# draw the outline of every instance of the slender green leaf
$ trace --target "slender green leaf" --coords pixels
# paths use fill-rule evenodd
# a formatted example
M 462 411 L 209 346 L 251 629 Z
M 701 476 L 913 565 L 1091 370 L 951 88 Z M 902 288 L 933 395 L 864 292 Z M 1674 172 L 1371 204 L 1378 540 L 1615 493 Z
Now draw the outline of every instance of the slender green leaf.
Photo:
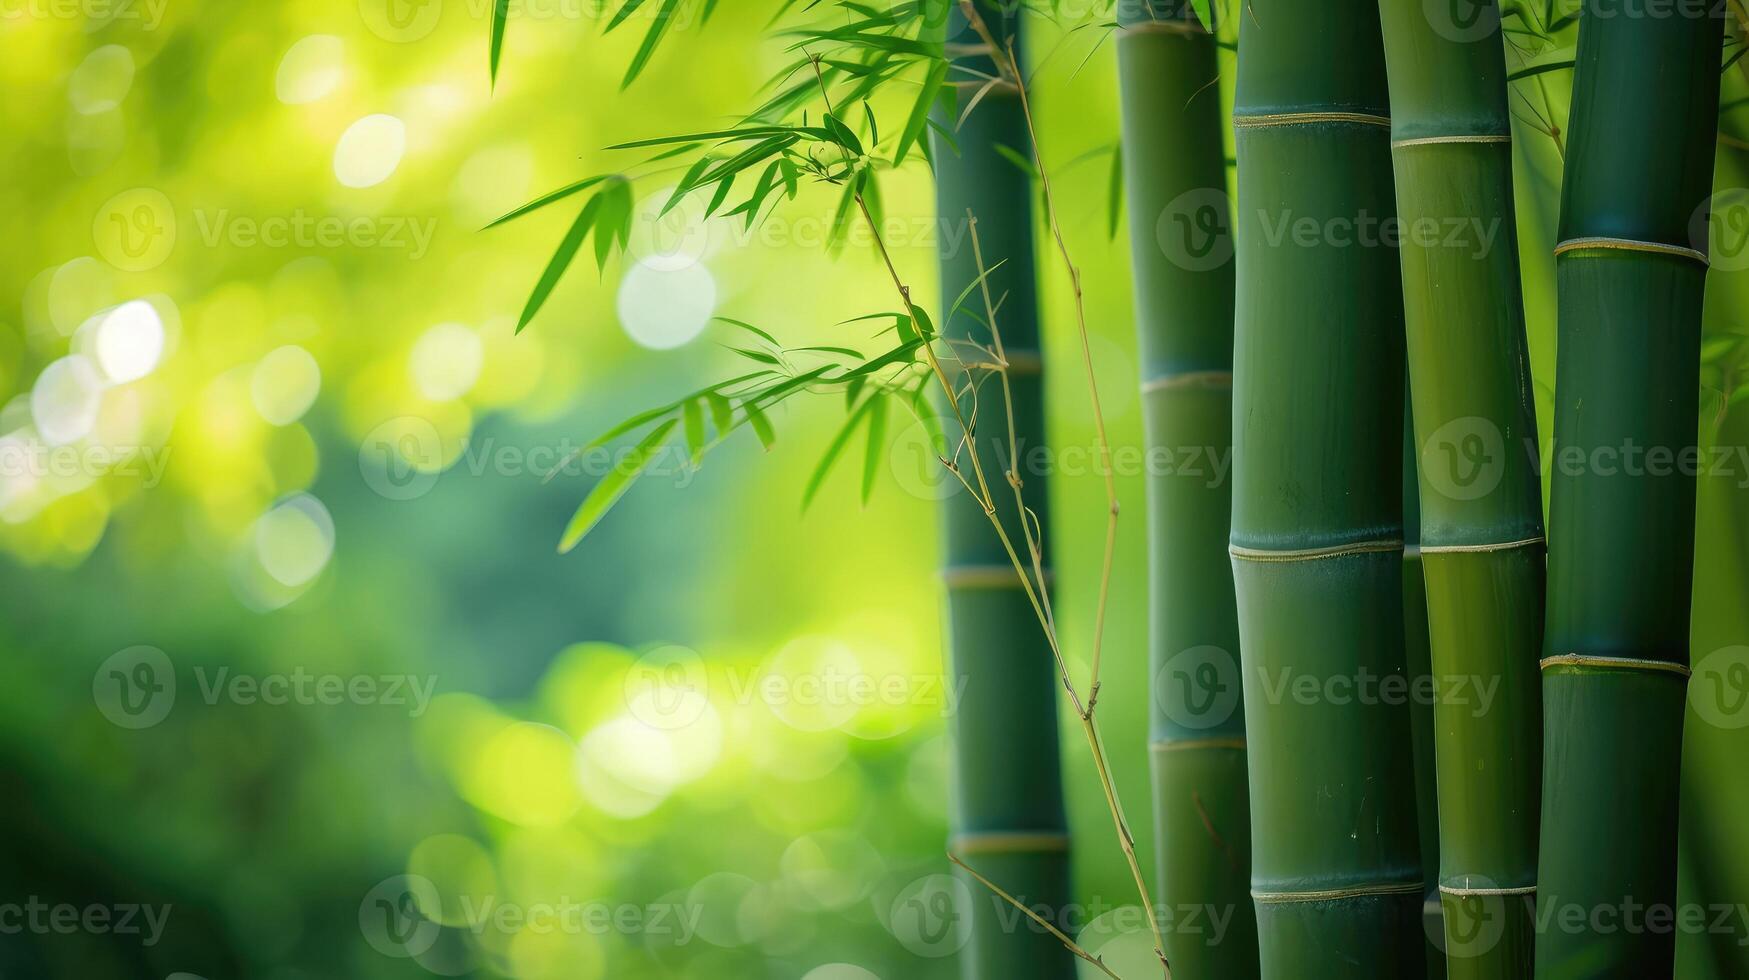
M 663 36 L 667 33 L 681 0 L 662 0 L 662 5 L 656 14 L 656 18 L 646 35 L 643 42 L 631 62 L 621 84 L 622 91 L 628 87 L 646 67 Z
M 885 432 L 887 416 L 887 397 L 878 391 L 870 400 L 869 414 L 861 490 L 861 501 L 865 506 L 870 500 L 885 443 Z
M 769 453 L 775 441 L 775 433 L 769 420 L 765 414 L 752 400 L 743 402 L 742 406 L 748 421 L 765 450 Z
M 584 179 L 558 189 L 517 208 L 494 220 L 484 227 L 488 229 L 493 228 L 594 186 L 614 175 L 602 175 Z
M 597 524 L 655 459 L 679 420 L 671 419 L 654 429 L 617 465 L 593 487 L 572 518 L 563 535 L 559 547 L 560 554 L 570 552 Z
M 568 267 L 589 231 L 600 208 L 602 196 L 598 194 L 586 203 L 554 254 L 530 296 L 519 318 L 516 332 L 520 333 L 529 323 L 545 302 Z
M 804 489 L 802 505 L 804 510 L 809 506 L 840 455 L 858 428 L 867 417 L 871 407 L 878 399 L 870 398 L 850 414 L 835 436 L 810 477 Z
M 946 61 L 939 61 L 932 64 L 899 138 L 894 155 L 894 166 L 902 164 L 908 150 L 924 133 L 931 107 L 947 76 L 949 66 Z
M 706 448 L 706 433 L 703 412 L 699 400 L 687 400 L 682 409 L 683 429 L 691 465 L 696 468 L 701 462 Z
M 734 429 L 733 407 L 728 398 L 716 391 L 707 391 L 704 397 L 711 416 L 712 423 L 717 431 L 719 439 L 726 436 Z
M 508 16 L 510 0 L 495 0 L 490 23 L 489 56 L 489 79 L 491 86 L 495 88 Z

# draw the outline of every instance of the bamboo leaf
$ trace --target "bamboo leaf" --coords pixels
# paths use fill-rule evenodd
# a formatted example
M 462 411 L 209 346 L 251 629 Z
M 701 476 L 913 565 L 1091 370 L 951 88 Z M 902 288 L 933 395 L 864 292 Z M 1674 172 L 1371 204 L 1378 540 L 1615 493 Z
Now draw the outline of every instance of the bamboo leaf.
M 707 391 L 704 397 L 711 416 L 712 423 L 716 430 L 719 438 L 725 437 L 734 429 L 733 406 L 727 397 L 716 391 Z
M 695 469 L 701 462 L 706 446 L 706 435 L 703 413 L 699 400 L 688 400 L 682 408 L 683 429 L 691 464 Z
M 993 149 L 1000 155 L 1035 180 L 1040 176 L 1033 162 L 1020 152 L 1006 145 L 993 143 Z
M 870 405 L 874 404 L 877 400 L 871 398 L 865 402 L 849 416 L 829 445 L 824 455 L 817 465 L 804 490 L 802 505 L 804 511 L 809 506 L 840 455 L 858 428 L 868 415 Z
M 1109 184 L 1109 237 L 1115 240 L 1119 227 L 1122 209 L 1124 186 L 1124 172 L 1121 142 L 1112 149 L 1113 158 Z
M 489 53 L 489 79 L 491 87 L 495 88 L 509 9 L 510 0 L 495 0 L 490 26 Z
M 561 554 L 570 552 L 599 522 L 611 508 L 629 489 L 632 483 L 653 463 L 665 441 L 678 423 L 677 419 L 670 419 L 650 432 L 619 465 L 614 466 L 592 489 L 573 516 L 562 537 L 559 548 Z
M 516 332 L 520 334 L 544 304 L 568 267 L 589 231 L 601 206 L 602 196 L 598 195 L 591 198 L 581 211 L 554 254 L 530 296 L 519 318 Z
M 769 420 L 763 411 L 753 401 L 749 400 L 744 402 L 742 407 L 746 414 L 748 421 L 765 450 L 769 453 L 775 441 L 775 433 Z
M 946 79 L 949 65 L 945 60 L 933 63 L 899 137 L 894 156 L 894 166 L 903 163 L 908 150 L 924 133 L 932 104 Z
M 622 91 L 629 86 L 644 69 L 653 55 L 656 48 L 672 23 L 673 15 L 682 0 L 662 0 L 662 6 L 656 13 L 654 22 L 647 33 L 638 51 L 632 59 L 621 85 Z
M 741 320 L 719 315 L 712 318 L 715 320 L 748 331 L 771 345 L 775 348 L 780 346 L 776 338 L 767 332 L 751 324 Z
M 869 414 L 861 490 L 861 502 L 865 507 L 870 500 L 883 449 L 887 416 L 887 399 L 885 395 L 877 392 L 870 400 Z
M 1515 81 L 1554 71 L 1570 69 L 1574 66 L 1574 61 L 1571 57 L 1548 62 L 1527 66 L 1516 71 L 1510 72 L 1507 77 L 1508 82 Z
M 488 229 L 493 228 L 594 186 L 614 175 L 602 175 L 584 179 L 558 189 L 517 208 L 494 220 L 484 227 Z

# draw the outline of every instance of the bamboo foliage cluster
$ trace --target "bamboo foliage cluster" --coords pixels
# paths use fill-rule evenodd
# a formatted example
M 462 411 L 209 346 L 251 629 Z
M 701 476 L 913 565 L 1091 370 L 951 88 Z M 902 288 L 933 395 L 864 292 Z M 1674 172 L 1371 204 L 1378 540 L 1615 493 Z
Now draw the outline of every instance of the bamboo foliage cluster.
M 1054 685 L 1061 683 L 1088 742 L 1120 845 L 1143 900 L 1239 912 L 1219 937 L 1154 933 L 1168 976 L 1202 979 L 1669 977 L 1671 933 L 1537 928 L 1569 906 L 1672 905 L 1695 493 L 1694 476 L 1557 471 L 1545 536 L 1533 397 L 1513 181 L 1513 124 L 1546 137 L 1566 162 L 1558 248 L 1560 354 L 1555 395 L 1556 450 L 1636 445 L 1679 453 L 1694 440 L 1705 251 L 1690 236 L 1711 185 L 1723 23 L 1716 11 L 1678 3 L 1667 16 L 1634 16 L 1608 0 L 1563 13 L 1552 4 L 1334 0 L 1313 14 L 1288 0 L 1236 4 L 1235 195 L 1229 196 L 1214 10 L 1189 0 L 1119 0 L 1104 28 L 1115 36 L 1146 430 L 1150 448 L 1233 450 L 1231 486 L 1177 473 L 1149 476 L 1150 766 L 1158 863 L 1150 895 L 1093 717 L 1118 511 L 1080 291 L 1040 153 L 1019 53 L 1021 5 L 927 0 L 879 8 L 842 0 L 829 20 L 788 30 L 798 55 L 754 113 L 727 129 L 621 144 L 687 166 L 673 200 L 708 194 L 709 211 L 753 223 L 811 182 L 836 189 L 839 226 L 870 224 L 899 306 L 852 322 L 884 324 L 894 343 L 873 357 L 843 346 L 785 347 L 761 327 L 731 319 L 750 371 L 636 416 L 597 441 L 641 432 L 640 454 L 684 437 L 695 459 L 742 426 L 772 444 L 768 408 L 804 391 L 844 393 L 849 414 L 805 491 L 810 499 L 853 436 L 865 437 L 865 497 L 891 405 L 914 412 L 961 489 L 941 506 L 950 670 L 967 693 L 954 723 L 953 858 L 975 894 L 1022 906 L 1042 928 L 1016 930 L 994 901 L 974 901 L 963 968 L 968 980 L 1068 976 L 1076 955 L 1109 976 L 1112 968 L 1038 915 L 1072 901 Z M 1044 478 L 1020 470 L 1019 445 L 1046 446 L 1038 250 L 1041 224 L 1060 252 L 1073 289 L 1110 510 L 1086 697 L 1071 679 L 1055 617 Z M 914 299 L 878 237 L 879 175 L 915 153 L 934 169 L 938 217 L 968 223 L 967 247 L 941 253 L 940 328 Z M 506 215 L 498 224 L 587 191 L 586 203 L 528 301 L 527 324 L 591 233 L 598 264 L 624 245 L 632 175 L 582 179 Z M 1433 693 L 1429 702 L 1284 697 L 1296 678 L 1322 689 L 1370 677 Z M 567 548 L 599 520 L 636 473 L 602 481 L 580 507 Z M 1283 234 L 1287 227 L 1352 228 L 1463 228 L 1458 235 Z M 872 103 L 899 85 L 907 92 L 903 125 L 881 127 Z M 1574 97 L 1567 132 L 1547 76 L 1572 70 Z M 506 15 L 498 5 L 490 45 L 495 76 Z M 1572 58 L 1548 40 L 1578 25 Z M 663 34 L 657 26 L 632 67 L 636 75 Z

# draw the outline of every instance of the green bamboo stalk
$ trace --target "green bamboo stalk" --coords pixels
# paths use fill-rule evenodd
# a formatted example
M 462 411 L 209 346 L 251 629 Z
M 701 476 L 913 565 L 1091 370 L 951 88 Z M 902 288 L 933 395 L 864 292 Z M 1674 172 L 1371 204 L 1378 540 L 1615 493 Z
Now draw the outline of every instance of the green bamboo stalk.
M 1505 980 L 1532 976 L 1534 936 L 1531 899 L 1536 877 L 1541 738 L 1539 678 L 1544 581 L 1540 487 L 1533 449 L 1536 433 L 1516 247 L 1506 67 L 1497 11 L 1489 4 L 1476 6 L 1477 20 L 1442 18 L 1447 9 L 1411 0 L 1381 0 L 1381 17 L 1391 85 L 1393 145 L 1415 454 L 1420 465 L 1420 548 L 1432 666 L 1438 778 L 1440 888 L 1450 977 Z
M 1151 593 L 1150 670 L 1155 684 L 1150 725 L 1158 900 L 1164 908 L 1205 907 L 1210 914 L 1168 920 L 1198 923 L 1196 931 L 1171 929 L 1164 938 L 1176 980 L 1244 980 L 1258 975 L 1255 919 L 1249 896 L 1250 829 L 1235 601 L 1227 544 L 1231 490 L 1219 465 L 1231 452 L 1233 266 L 1215 41 L 1184 0 L 1126 0 L 1117 7 L 1122 130 L 1149 455 L 1149 540 Z M 1214 915 L 1229 921 L 1224 931 L 1208 928 Z
M 1058 921 L 1070 899 L 1069 841 L 1062 789 L 1054 661 L 1046 635 L 1009 556 L 973 493 L 961 491 L 945 499 L 942 512 L 951 670 L 965 692 L 953 725 L 954 796 L 952 852 L 1026 906 L 1041 906 Z M 1005 475 L 1045 442 L 1044 397 L 1034 254 L 1033 184 L 1030 175 L 996 150 L 999 146 L 1026 155 L 1030 142 L 1018 92 L 1010 85 L 983 88 L 995 67 L 956 7 L 946 25 L 958 96 L 952 113 L 939 109 L 936 122 L 954 134 L 956 147 L 936 134 L 932 146 L 940 220 L 964 225 L 968 211 L 976 217 L 987 283 L 1000 308 L 998 325 L 1009 365 L 1007 384 L 1012 411 L 1005 411 L 1002 380 L 962 365 L 983 359 L 968 344 L 989 348 L 994 340 L 981 303 L 974 300 L 951 314 L 945 308 L 980 278 L 980 263 L 968 235 L 944 236 L 940 262 L 945 367 L 958 390 L 973 385 L 977 394 L 959 399 L 976 432 L 973 442 L 1008 539 L 1024 552 L 1026 534 Z M 962 955 L 962 975 L 972 980 L 1073 977 L 1074 957 L 1059 940 L 1022 917 L 961 870 L 972 899 L 970 943 Z M 1021 473 L 1024 501 L 1041 521 L 1047 516 L 1045 473 Z M 1017 42 L 1018 22 L 987 14 L 989 24 Z M 981 90 L 983 96 L 962 123 L 959 117 Z M 972 468 L 962 453 L 959 469 L 971 480 Z M 1018 458 L 1010 456 L 1010 417 Z
M 1546 733 L 1538 894 L 1537 977 L 1541 980 L 1602 977 L 1647 980 L 1672 976 L 1680 767 L 1686 688 L 1696 495 L 1694 468 L 1678 462 L 1697 445 L 1698 361 L 1706 256 L 1690 233 L 1690 221 L 1704 207 L 1712 179 L 1723 21 L 1715 4 L 1636 6 L 1591 0 L 1581 15 L 1557 258 L 1559 341 L 1549 547 L 1549 594 L 1543 682 Z M 1663 909 L 1665 928 L 1648 927 L 1646 909 Z M 1637 925 L 1621 920 L 1629 903 L 1638 908 Z M 1636 450 L 1642 464 L 1623 463 Z
M 1238 165 L 1237 276 L 1232 550 L 1237 590 L 1250 764 L 1254 895 L 1263 978 L 1301 980 L 1416 976 L 1425 969 L 1411 727 L 1407 710 L 1402 587 L 1402 311 L 1396 253 L 1379 236 L 1393 210 L 1386 85 L 1376 8 L 1356 0 L 1334 0 L 1312 15 L 1295 0 L 1249 0 L 1240 11 L 1240 54 L 1234 119 Z M 1387 682 L 1399 697 L 1381 696 Z
M 1410 702 L 1418 835 L 1423 890 L 1422 923 L 1426 936 L 1427 980 L 1446 978 L 1444 944 L 1435 940 L 1444 935 L 1439 886 L 1439 837 L 1433 703 L 1418 694 L 1433 679 L 1426 581 L 1421 559 L 1420 532 L 1419 476 L 1413 446 L 1413 422 L 1406 414 L 1404 428 L 1405 445 L 1403 481 L 1404 539 L 1403 588 L 1406 668 L 1414 696 Z

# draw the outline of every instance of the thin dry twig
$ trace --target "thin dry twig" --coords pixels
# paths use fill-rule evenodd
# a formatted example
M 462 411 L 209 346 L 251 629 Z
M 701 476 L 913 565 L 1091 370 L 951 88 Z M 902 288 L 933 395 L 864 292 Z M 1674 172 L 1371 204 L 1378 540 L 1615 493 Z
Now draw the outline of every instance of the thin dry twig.
M 949 860 L 998 896 L 1022 912 L 1054 936 L 1075 955 L 1092 965 L 1114 980 L 1123 980 L 1106 965 L 1102 959 L 1093 955 L 1075 942 L 1051 922 L 971 867 L 951 851 L 946 854 Z

